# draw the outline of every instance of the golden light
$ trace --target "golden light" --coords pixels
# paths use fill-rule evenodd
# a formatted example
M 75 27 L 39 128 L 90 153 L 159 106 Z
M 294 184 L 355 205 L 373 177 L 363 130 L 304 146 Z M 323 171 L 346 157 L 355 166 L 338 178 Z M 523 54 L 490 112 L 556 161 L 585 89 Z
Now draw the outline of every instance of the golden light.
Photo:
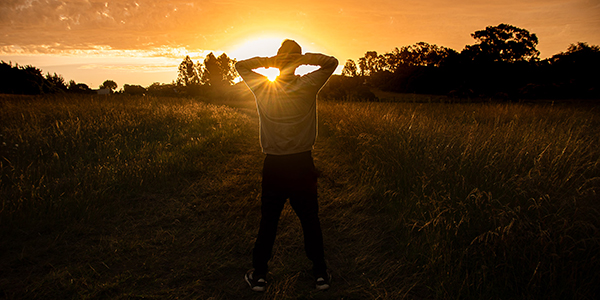
M 263 37 L 252 37 L 233 47 L 233 51 L 227 54 L 231 57 L 241 60 L 250 58 L 255 57 L 268 57 L 276 55 L 278 49 L 285 38 L 271 36 L 269 37 L 261 36 Z
M 269 69 L 264 68 L 260 68 L 255 70 L 255 72 L 256 72 L 267 77 L 272 82 L 276 80 L 276 79 L 279 75 L 280 71 L 276 68 L 267 68 Z
M 242 42 L 234 46 L 232 51 L 228 52 L 228 56 L 234 58 L 238 61 L 254 57 L 268 57 L 275 56 L 283 41 L 288 38 L 296 40 L 302 47 L 303 53 L 312 52 L 310 43 L 306 43 L 291 36 L 287 36 L 283 34 L 271 34 L 269 35 L 255 36 L 247 38 Z M 275 68 L 270 68 L 268 69 L 262 68 L 254 70 L 258 73 L 268 77 L 270 81 L 274 81 L 279 74 L 279 70 Z M 301 75 L 314 71 L 318 67 L 310 66 L 301 66 L 296 70 L 296 74 Z
M 236 46 L 229 56 L 238 60 L 242 60 L 254 57 L 270 57 L 277 54 L 277 50 L 285 38 L 270 36 L 272 37 L 261 37 L 251 38 Z M 279 70 L 275 68 L 260 68 L 255 70 L 256 72 L 265 76 L 271 81 L 275 81 L 275 80 L 279 74 Z

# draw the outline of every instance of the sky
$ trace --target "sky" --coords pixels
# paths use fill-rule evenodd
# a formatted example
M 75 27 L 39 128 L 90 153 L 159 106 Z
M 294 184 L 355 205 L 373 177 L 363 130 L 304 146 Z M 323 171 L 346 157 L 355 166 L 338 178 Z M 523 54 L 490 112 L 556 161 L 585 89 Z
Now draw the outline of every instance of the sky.
M 1 0 L 0 5 L 0 60 L 21 65 L 32 65 L 41 69 L 45 73 L 57 73 L 65 78 L 97 88 L 106 79 L 114 80 L 120 87 L 124 84 L 138 84 L 146 87 L 155 82 L 169 83 L 176 79 L 179 64 L 187 54 L 195 61 L 201 60 L 210 52 L 217 54 L 225 53 L 239 60 L 255 56 L 273 56 L 282 40 L 288 38 L 298 41 L 305 52 L 319 52 L 336 56 L 342 65 L 348 59 L 356 60 L 368 51 L 389 52 L 394 48 L 411 45 L 421 41 L 451 48 L 460 52 L 465 46 L 475 44 L 471 34 L 488 26 L 496 26 L 503 23 L 525 29 L 537 35 L 542 59 L 566 51 L 570 44 L 585 42 L 591 45 L 600 45 L 600 0 L 348 0 L 298 0 L 294 1 L 250 0 L 104 0 Z

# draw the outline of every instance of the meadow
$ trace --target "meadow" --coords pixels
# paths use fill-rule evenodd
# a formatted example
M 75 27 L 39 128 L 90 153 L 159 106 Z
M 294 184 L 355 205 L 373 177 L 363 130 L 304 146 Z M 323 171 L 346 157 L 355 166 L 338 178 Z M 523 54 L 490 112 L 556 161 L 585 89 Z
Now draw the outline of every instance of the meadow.
M 384 103 L 319 101 L 319 136 L 314 150 L 315 164 L 320 172 L 319 191 L 327 261 L 333 273 L 332 289 L 324 292 L 314 292 L 309 262 L 304 256 L 301 227 L 289 204 L 283 212 L 271 266 L 269 286 L 264 295 L 251 292 L 242 277 L 251 266 L 251 252 L 260 216 L 260 184 L 263 155 L 258 142 L 258 120 L 252 100 L 227 101 L 125 96 L 4 96 L 0 96 L 0 299 L 581 299 L 595 299 L 599 293 L 600 213 L 600 116 L 597 105 L 498 103 L 447 104 L 439 103 Z

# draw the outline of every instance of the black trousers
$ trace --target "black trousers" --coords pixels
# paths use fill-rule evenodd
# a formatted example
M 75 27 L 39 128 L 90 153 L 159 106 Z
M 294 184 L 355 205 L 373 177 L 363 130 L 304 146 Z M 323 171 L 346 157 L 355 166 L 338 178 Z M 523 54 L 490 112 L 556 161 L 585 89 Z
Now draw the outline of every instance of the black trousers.
M 264 161 L 263 171 L 261 215 L 260 227 L 253 251 L 253 264 L 256 276 L 266 276 L 268 269 L 268 262 L 271 257 L 279 219 L 286 201 L 288 198 L 293 209 L 300 220 L 303 231 L 306 255 L 313 263 L 313 271 L 315 275 L 324 273 L 326 269 L 323 246 L 323 238 L 318 213 L 317 188 L 317 174 L 310 151 L 301 153 L 289 155 L 267 155 Z

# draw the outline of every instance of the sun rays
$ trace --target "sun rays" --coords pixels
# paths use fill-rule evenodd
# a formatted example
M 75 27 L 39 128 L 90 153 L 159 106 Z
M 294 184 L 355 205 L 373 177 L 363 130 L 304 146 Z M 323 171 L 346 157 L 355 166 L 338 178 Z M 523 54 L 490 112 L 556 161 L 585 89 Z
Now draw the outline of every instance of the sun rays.
M 297 39 L 294 35 L 282 34 L 273 34 L 271 35 L 254 36 L 246 39 L 240 43 L 232 47 L 229 56 L 238 60 L 237 61 L 254 57 L 268 57 L 275 56 L 279 47 L 284 40 L 289 38 L 298 41 L 302 47 L 303 53 L 310 52 L 316 52 L 311 47 L 312 44 L 301 39 Z M 255 70 L 256 72 L 265 76 L 271 81 L 275 81 L 280 72 L 275 68 L 260 68 Z M 317 67 L 304 65 L 299 67 L 296 71 L 296 75 L 304 75 L 318 69 Z

